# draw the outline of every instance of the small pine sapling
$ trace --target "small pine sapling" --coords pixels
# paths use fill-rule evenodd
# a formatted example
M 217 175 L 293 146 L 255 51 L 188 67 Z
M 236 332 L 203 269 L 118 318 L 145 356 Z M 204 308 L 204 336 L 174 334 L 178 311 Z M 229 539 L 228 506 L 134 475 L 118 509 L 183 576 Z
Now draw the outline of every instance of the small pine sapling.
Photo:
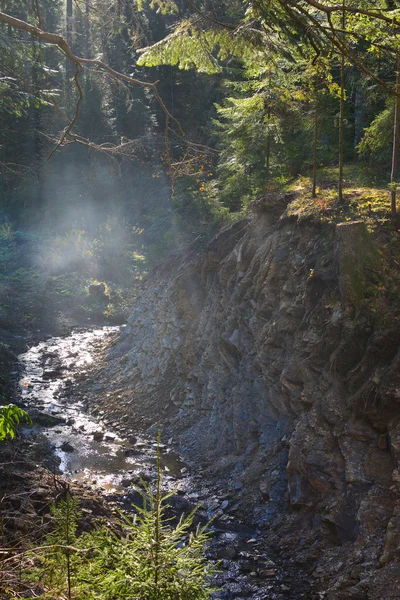
M 79 510 L 79 502 L 67 491 L 65 497 L 57 505 L 52 503 L 51 512 L 53 517 L 54 529 L 52 533 L 46 538 L 46 546 L 49 546 L 44 557 L 41 572 L 41 581 L 47 586 L 65 591 L 69 600 L 73 597 L 74 578 L 77 572 L 82 566 L 82 560 L 77 551 L 78 540 L 77 533 L 78 524 L 81 514 Z

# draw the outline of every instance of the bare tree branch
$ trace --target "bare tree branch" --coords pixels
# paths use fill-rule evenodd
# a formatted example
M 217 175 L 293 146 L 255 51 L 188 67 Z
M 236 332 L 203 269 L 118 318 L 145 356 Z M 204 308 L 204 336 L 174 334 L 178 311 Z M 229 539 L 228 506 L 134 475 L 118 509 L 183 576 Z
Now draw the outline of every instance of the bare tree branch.
M 79 75 L 82 68 L 80 64 L 76 62 L 76 70 L 74 78 L 75 84 L 78 90 L 78 99 L 76 105 L 75 113 L 71 121 L 68 125 L 64 130 L 57 144 L 50 154 L 47 160 L 50 160 L 53 155 L 57 150 L 61 146 L 62 146 L 65 140 L 75 125 L 77 121 L 79 114 L 81 103 L 83 99 L 83 93 L 81 85 L 79 79 Z
M 66 39 L 61 35 L 45 31 L 26 22 L 16 18 L 3 12 L 0 12 L 0 22 L 5 23 L 14 28 L 25 31 L 42 40 L 50 44 L 55 45 L 76 65 L 82 67 L 97 67 L 104 72 L 109 74 L 116 79 L 151 90 L 154 94 L 161 108 L 169 121 L 173 122 L 179 131 L 183 136 L 183 132 L 179 122 L 168 110 L 159 94 L 157 87 L 157 82 L 146 82 L 119 72 L 114 69 L 104 62 L 98 59 L 92 59 L 81 57 L 74 55 Z
M 40 29 L 42 29 L 44 28 L 44 24 L 41 13 L 39 4 L 39 0 L 34 0 L 36 10 L 38 18 L 38 21 Z
M 345 6 L 345 11 L 349 13 L 362 15 L 367 16 L 381 20 L 391 25 L 400 26 L 400 21 L 394 17 L 387 16 L 380 11 L 372 11 L 352 6 Z M 342 4 L 329 6 L 322 4 L 317 0 L 305 0 L 306 3 L 322 12 L 327 14 L 331 14 L 335 12 L 340 12 L 344 10 Z M 287 0 L 286 4 L 290 5 L 298 9 L 298 0 Z
M 303 14 L 304 17 L 309 19 L 316 29 L 329 41 L 339 54 L 343 53 L 350 62 L 357 67 L 366 75 L 375 81 L 381 87 L 390 94 L 396 96 L 397 92 L 394 88 L 389 85 L 371 70 L 351 52 L 345 40 L 338 35 L 338 31 L 333 24 L 332 19 L 332 11 L 327 13 L 327 17 L 329 25 L 329 29 L 323 26 L 315 17 L 311 15 L 303 8 L 296 4 L 296 10 Z M 279 3 L 289 16 L 295 18 L 295 13 L 288 5 L 289 3 L 285 0 L 279 0 Z M 307 34 L 310 28 L 300 19 L 296 17 L 296 21 L 303 29 Z M 342 6 L 340 10 L 344 10 Z

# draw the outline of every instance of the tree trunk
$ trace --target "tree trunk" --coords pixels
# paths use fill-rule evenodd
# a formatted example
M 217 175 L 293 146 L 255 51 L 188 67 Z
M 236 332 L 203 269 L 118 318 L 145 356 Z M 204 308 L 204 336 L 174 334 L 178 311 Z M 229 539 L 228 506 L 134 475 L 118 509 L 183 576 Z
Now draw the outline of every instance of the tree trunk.
M 268 109 L 267 119 L 268 129 L 267 138 L 266 159 L 266 179 L 267 183 L 269 182 L 270 174 L 270 157 L 271 141 L 270 126 L 271 112 L 271 108 L 269 104 Z
M 341 80 L 340 103 L 339 132 L 339 171 L 338 194 L 338 200 L 341 205 L 344 203 L 343 192 L 343 176 L 344 156 L 343 158 L 344 150 L 344 120 L 345 98 L 345 56 L 342 50 L 341 55 L 340 76 Z M 345 25 L 345 3 L 343 0 L 342 28 L 344 31 Z
M 395 110 L 393 140 L 392 171 L 391 169 L 391 212 L 392 216 L 396 216 L 397 210 L 397 185 L 396 185 L 398 173 L 399 151 L 400 115 L 400 97 L 399 99 L 400 91 L 400 55 L 397 61 L 396 89 Z
M 364 112 L 363 114 L 364 98 L 363 90 L 360 83 L 355 87 L 354 112 L 354 148 L 356 149 L 361 140 L 363 136 L 363 132 Z
M 315 198 L 316 196 L 317 170 L 317 155 L 318 133 L 318 112 L 316 106 L 314 117 L 314 132 L 313 155 L 313 178 L 312 197 Z
M 85 0 L 85 7 L 84 30 L 84 56 L 85 58 L 89 58 L 90 52 L 90 0 Z
M 32 139 L 33 149 L 33 156 L 35 156 L 37 184 L 35 187 L 35 193 L 31 195 L 31 201 L 40 200 L 42 184 L 41 156 L 42 150 L 42 139 L 40 133 L 42 129 L 42 111 L 31 107 L 30 109 L 31 117 L 34 127 Z M 40 95 L 41 81 L 36 62 L 37 61 L 43 64 L 44 60 L 41 44 L 41 39 L 38 40 L 31 34 L 32 59 L 32 86 L 35 94 Z
M 73 14 L 73 5 L 72 0 L 67 0 L 66 5 L 66 39 L 68 44 L 72 49 L 72 36 Z M 66 59 L 66 85 L 67 93 L 69 93 L 71 89 L 71 79 L 73 76 L 73 66 L 70 61 L 68 57 Z

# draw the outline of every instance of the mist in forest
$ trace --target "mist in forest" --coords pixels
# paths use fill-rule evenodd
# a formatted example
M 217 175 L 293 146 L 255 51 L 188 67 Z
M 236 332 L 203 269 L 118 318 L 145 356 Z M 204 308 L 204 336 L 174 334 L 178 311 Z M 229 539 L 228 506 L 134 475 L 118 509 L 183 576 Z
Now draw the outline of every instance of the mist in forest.
M 29 229 L 36 237 L 38 246 L 33 255 L 33 263 L 50 274 L 58 274 L 68 270 L 78 270 L 89 274 L 93 277 L 118 277 L 119 263 L 125 263 L 134 252 L 141 254 L 148 226 L 151 229 L 153 216 L 157 211 L 170 209 L 170 187 L 165 176 L 156 171 L 152 163 L 142 164 L 138 162 L 120 166 L 107 158 L 99 155 L 91 156 L 67 149 L 63 151 L 47 164 L 40 181 L 36 185 L 38 189 L 31 189 L 32 196 L 40 196 L 40 209 L 35 220 L 28 212 Z

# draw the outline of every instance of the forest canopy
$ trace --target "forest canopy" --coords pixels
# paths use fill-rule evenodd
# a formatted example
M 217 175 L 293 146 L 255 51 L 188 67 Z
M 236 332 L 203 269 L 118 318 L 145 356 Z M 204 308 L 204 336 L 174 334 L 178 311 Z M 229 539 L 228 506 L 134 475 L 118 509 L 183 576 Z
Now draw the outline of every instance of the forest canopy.
M 89 171 L 103 168 L 107 160 L 129 208 L 128 220 L 144 233 L 143 241 L 151 244 L 165 230 L 180 245 L 174 230 L 178 226 L 184 244 L 231 215 L 244 210 L 253 201 L 300 175 L 312 177 L 311 196 L 317 195 L 319 169 L 336 165 L 339 204 L 346 202 L 344 174 L 346 163 L 358 165 L 390 187 L 392 216 L 397 212 L 400 99 L 399 53 L 400 3 L 394 0 L 338 0 L 239 0 L 216 2 L 209 0 L 46 0 L 24 1 L 4 0 L 0 14 L 1 77 L 0 98 L 2 117 L 0 160 L 5 184 L 2 201 L 4 215 L 13 217 L 28 209 L 48 210 L 48 184 L 66 164 L 78 164 L 79 180 L 90 177 Z M 140 189 L 151 184 L 155 198 L 144 203 Z M 134 199 L 129 195 L 139 171 L 140 179 Z M 152 181 L 155 173 L 163 194 Z

